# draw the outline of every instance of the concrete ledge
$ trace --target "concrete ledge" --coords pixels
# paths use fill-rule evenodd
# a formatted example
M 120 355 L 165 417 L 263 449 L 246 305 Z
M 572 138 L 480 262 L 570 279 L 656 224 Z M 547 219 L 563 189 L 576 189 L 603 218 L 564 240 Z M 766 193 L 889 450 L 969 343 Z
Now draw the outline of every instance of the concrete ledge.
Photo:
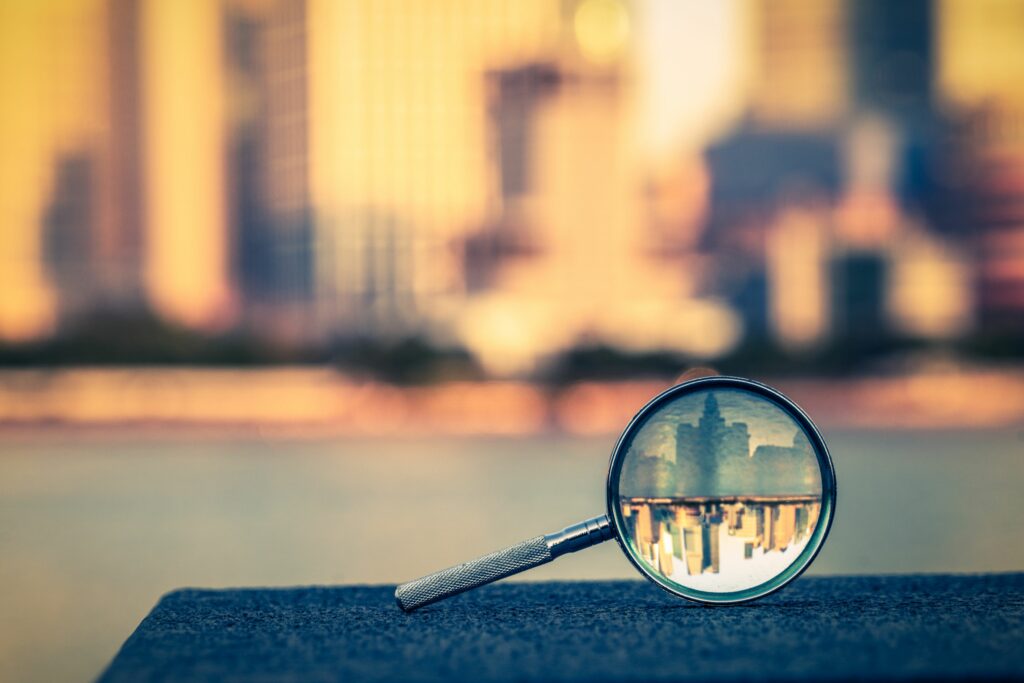
M 392 587 L 324 587 L 285 589 L 179 590 L 164 597 L 123 646 L 99 681 L 589 681 L 692 681 L 927 680 L 1024 680 L 1024 574 L 994 575 L 803 578 L 775 596 L 744 606 L 707 608 L 673 598 L 647 582 L 507 583 L 486 587 L 406 616 L 395 607 Z

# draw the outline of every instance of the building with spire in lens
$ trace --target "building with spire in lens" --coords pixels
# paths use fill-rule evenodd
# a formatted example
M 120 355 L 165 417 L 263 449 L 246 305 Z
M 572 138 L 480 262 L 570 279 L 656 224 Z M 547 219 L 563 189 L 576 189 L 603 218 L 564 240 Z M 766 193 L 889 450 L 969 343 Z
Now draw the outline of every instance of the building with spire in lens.
M 676 482 L 679 495 L 696 496 L 709 496 L 750 493 L 744 489 L 749 483 L 746 473 L 750 452 L 749 447 L 750 437 L 747 424 L 742 422 L 727 423 L 721 414 L 715 392 L 708 392 L 702 414 L 697 425 L 681 424 L 676 429 Z
M 752 451 L 750 426 L 744 421 L 727 422 L 723 416 L 715 392 L 708 392 L 697 424 L 680 423 L 676 429 L 676 451 L 674 467 L 667 461 L 663 461 L 672 471 L 660 476 L 659 495 L 663 495 L 666 482 L 674 483 L 674 495 L 687 497 L 774 496 L 805 495 L 820 490 L 820 476 L 813 447 L 803 430 L 796 428 L 789 445 L 760 444 Z M 756 435 L 768 430 L 770 417 L 761 417 L 752 425 Z M 787 417 L 780 414 L 774 419 L 785 421 L 788 429 L 797 426 Z

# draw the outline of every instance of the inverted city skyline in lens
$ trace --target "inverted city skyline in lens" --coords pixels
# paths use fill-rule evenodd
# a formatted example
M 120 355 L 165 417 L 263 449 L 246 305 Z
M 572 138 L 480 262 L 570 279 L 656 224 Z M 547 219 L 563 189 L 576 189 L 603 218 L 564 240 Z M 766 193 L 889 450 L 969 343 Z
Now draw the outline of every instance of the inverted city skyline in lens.
M 804 551 L 820 518 L 822 486 L 819 460 L 805 430 L 779 405 L 757 394 L 737 389 L 707 389 L 678 397 L 653 414 L 634 435 L 620 471 L 619 498 L 625 538 L 635 556 L 657 575 L 681 588 L 714 593 L 746 591 L 782 574 Z

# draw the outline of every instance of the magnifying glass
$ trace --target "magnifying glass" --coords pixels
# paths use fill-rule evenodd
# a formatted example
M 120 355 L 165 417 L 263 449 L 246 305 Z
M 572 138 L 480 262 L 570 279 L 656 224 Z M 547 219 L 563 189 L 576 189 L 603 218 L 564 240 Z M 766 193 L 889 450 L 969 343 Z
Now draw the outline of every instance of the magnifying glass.
M 650 580 L 672 594 L 706 604 L 729 604 L 750 601 L 778 590 L 800 575 L 811 564 L 827 537 L 835 508 L 836 484 L 831 458 L 817 429 L 803 411 L 778 391 L 755 381 L 733 377 L 715 376 L 695 379 L 670 388 L 645 405 L 624 430 L 611 455 L 606 489 L 607 513 L 548 535 L 541 535 L 483 557 L 398 586 L 395 595 L 399 607 L 407 612 L 548 562 L 558 557 L 615 538 L 631 563 Z

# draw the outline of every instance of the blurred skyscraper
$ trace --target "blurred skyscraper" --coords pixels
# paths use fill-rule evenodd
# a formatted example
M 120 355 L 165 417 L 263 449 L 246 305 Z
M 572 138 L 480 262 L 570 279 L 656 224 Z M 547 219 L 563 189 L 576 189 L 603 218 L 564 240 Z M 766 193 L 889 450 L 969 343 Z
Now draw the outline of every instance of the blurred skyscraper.
M 759 346 L 776 338 L 782 345 L 804 347 L 820 343 L 829 331 L 832 310 L 829 304 L 828 259 L 832 242 L 827 208 L 837 202 L 842 189 L 842 158 L 837 132 L 850 109 L 850 62 L 846 4 L 840 0 L 817 3 L 790 1 L 756 4 L 752 8 L 754 63 L 746 117 L 734 131 L 710 145 L 705 154 L 711 177 L 710 203 L 702 245 L 722 267 L 713 269 L 707 287 L 728 296 L 744 320 L 747 342 Z
M 558 4 L 539 2 L 510 3 L 497 1 L 458 3 L 333 2 L 310 0 L 310 190 L 316 225 L 316 294 L 320 323 L 335 334 L 377 336 L 449 329 L 465 288 L 457 242 L 484 219 L 490 189 L 485 71 L 494 63 L 531 61 L 559 37 Z
M 711 145 L 707 153 L 712 178 L 711 205 L 704 245 L 713 253 L 729 261 L 710 286 L 728 291 L 747 324 L 748 340 L 773 339 L 786 348 L 818 347 L 828 340 L 857 347 L 883 344 L 894 336 L 957 338 L 969 323 L 972 295 L 960 239 L 940 232 L 937 223 L 950 221 L 950 200 L 942 183 L 962 160 L 951 141 L 958 123 L 939 106 L 934 83 L 940 74 L 933 34 L 943 19 L 929 0 L 893 4 L 883 2 L 767 3 L 756 6 L 757 83 L 752 89 L 748 116 L 733 133 Z
M 946 190 L 966 197 L 967 206 L 961 213 L 961 233 L 966 239 L 977 262 L 976 280 L 981 328 L 987 332 L 1008 331 L 1019 335 L 1024 326 L 1024 84 L 1024 4 L 989 0 L 968 3 L 944 0 L 940 5 L 943 18 L 938 33 L 941 46 L 941 67 L 938 80 L 950 107 L 967 121 L 961 142 L 966 151 L 963 167 L 950 179 Z
M 741 340 L 796 350 L 845 343 L 885 346 L 896 336 L 954 341 L 974 326 L 984 332 L 1019 329 L 1024 316 L 1024 136 L 1024 12 L 1001 0 L 731 2 L 710 6 L 691 0 L 458 1 L 254 0 L 41 0 L 0 7 L 0 89 L 7 103 L 0 110 L 0 210 L 0 338 L 19 341 L 63 332 L 98 312 L 145 313 L 205 332 L 236 330 L 299 345 L 347 337 L 384 338 L 416 334 L 467 347 L 495 372 L 522 372 L 577 344 L 605 344 L 631 351 L 669 350 L 697 358 L 726 355 Z
M 316 337 L 314 295 L 313 224 L 309 198 L 307 21 L 305 0 L 265 3 L 235 3 L 226 7 L 227 62 L 230 102 L 227 161 L 232 233 L 232 274 L 238 290 L 243 324 L 273 339 L 305 343 Z
M 229 104 L 224 66 L 225 35 L 223 3 L 204 0 L 141 0 L 139 66 L 142 82 L 144 113 L 145 270 L 147 298 L 157 314 L 173 322 L 206 329 L 226 329 L 236 318 L 237 293 L 229 269 L 231 248 L 225 155 L 227 134 L 224 120 Z
M 97 220 L 99 261 L 102 265 L 94 275 L 101 280 L 103 296 L 99 306 L 141 308 L 144 304 L 143 279 L 144 218 L 145 210 L 143 187 L 142 86 L 139 70 L 139 15 L 141 0 L 109 0 L 105 19 L 108 32 L 109 59 L 103 67 L 110 84 L 107 96 L 109 104 L 109 131 L 106 136 L 104 153 L 108 176 L 101 193 L 102 209 Z

